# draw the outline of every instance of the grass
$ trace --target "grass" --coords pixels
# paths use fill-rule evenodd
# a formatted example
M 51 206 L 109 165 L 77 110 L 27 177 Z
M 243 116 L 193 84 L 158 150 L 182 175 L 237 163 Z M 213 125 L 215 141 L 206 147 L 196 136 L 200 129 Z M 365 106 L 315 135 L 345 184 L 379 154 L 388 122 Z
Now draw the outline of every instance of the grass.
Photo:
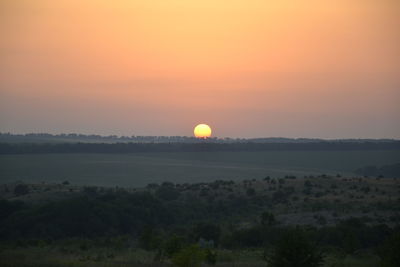
M 172 265 L 167 261 L 163 263 L 153 261 L 154 253 L 145 251 L 138 249 L 107 250 L 101 249 L 92 249 L 88 251 L 62 252 L 58 249 L 49 247 L 31 247 L 29 248 L 20 248 L 4 250 L 0 252 L 0 261 L 2 267 L 71 267 L 120 267 L 151 266 L 155 267 L 170 266 Z M 258 250 L 240 250 L 236 251 L 224 250 L 219 250 L 218 253 L 217 267 L 240 266 L 259 267 L 267 265 L 261 258 L 262 251 Z M 379 258 L 373 254 L 363 253 L 364 254 L 351 255 L 328 254 L 325 259 L 324 267 L 369 267 L 378 266 L 379 262 Z M 107 253 L 111 253 L 116 256 L 111 258 L 107 257 Z
M 153 262 L 154 253 L 141 250 L 133 250 L 125 249 L 121 251 L 117 251 L 112 249 L 94 249 L 87 251 L 65 251 L 61 252 L 59 248 L 53 248 L 47 247 L 43 248 L 33 247 L 28 248 L 21 248 L 5 250 L 0 253 L 0 261 L 3 267 L 34 267 L 38 266 L 51 267 L 65 267 L 69 266 L 80 267 L 91 267 L 94 266 L 105 267 L 146 266 L 165 266 L 165 264 Z
M 359 255 L 328 255 L 325 260 L 325 264 L 324 267 L 374 267 L 379 266 L 379 259 L 376 255 L 364 253 L 365 254 Z
M 121 186 L 143 187 L 149 183 L 167 181 L 182 183 L 209 182 L 219 179 L 226 180 L 260 179 L 266 176 L 281 177 L 288 175 L 294 175 L 301 176 L 313 174 L 331 174 L 354 175 L 353 170 L 368 165 L 383 165 L 396 163 L 400 157 L 400 151 L 265 151 L 263 152 L 197 152 L 153 153 L 110 154 L 43 154 L 21 155 L 0 155 L 0 183 L 8 183 L 18 181 L 23 181 L 29 183 L 38 183 L 42 182 L 57 183 L 67 180 L 76 185 Z

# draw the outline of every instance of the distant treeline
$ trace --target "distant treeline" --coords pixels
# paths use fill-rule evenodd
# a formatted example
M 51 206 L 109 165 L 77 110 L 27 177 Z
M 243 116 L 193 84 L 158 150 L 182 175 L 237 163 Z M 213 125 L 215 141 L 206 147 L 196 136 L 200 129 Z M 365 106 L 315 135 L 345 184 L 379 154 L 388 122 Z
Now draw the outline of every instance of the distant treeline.
M 201 152 L 224 151 L 317 151 L 340 151 L 363 150 L 400 150 L 400 141 L 393 141 L 391 142 L 325 142 L 303 143 L 255 143 L 251 142 L 245 143 L 212 143 L 208 142 L 196 143 L 0 143 L 0 154 L 25 154 L 48 153 L 124 153 L 147 152 Z
M 204 140 L 189 136 L 123 136 L 111 135 L 105 136 L 94 134 L 85 135 L 85 134 L 70 133 L 66 134 L 32 133 L 22 134 L 0 133 L 0 143 L 19 143 L 23 142 L 30 143 L 61 143 L 65 142 L 74 143 L 80 142 L 89 143 L 124 143 L 128 142 L 141 143 L 202 143 Z M 227 137 L 223 138 L 213 137 L 207 139 L 207 142 L 212 143 L 314 143 L 318 142 L 361 143 L 367 142 L 382 143 L 397 141 L 393 139 L 343 139 L 329 140 L 313 138 L 291 138 L 277 137 L 255 138 L 231 138 Z

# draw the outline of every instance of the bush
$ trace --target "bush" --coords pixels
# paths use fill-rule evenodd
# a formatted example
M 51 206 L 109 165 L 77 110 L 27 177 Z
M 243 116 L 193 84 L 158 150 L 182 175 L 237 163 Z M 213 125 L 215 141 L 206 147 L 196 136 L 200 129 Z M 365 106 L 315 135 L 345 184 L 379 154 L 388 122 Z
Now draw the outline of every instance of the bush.
M 205 262 L 210 265 L 215 265 L 217 261 L 217 253 L 214 251 L 210 249 L 206 249 L 205 252 Z
M 220 226 L 215 224 L 209 223 L 201 223 L 196 225 L 194 229 L 193 228 L 194 239 L 196 242 L 200 240 L 202 238 L 207 241 L 213 241 L 215 245 L 218 245 L 221 232 Z
M 312 183 L 308 180 L 304 182 L 304 186 L 307 187 L 312 187 Z
M 276 202 L 285 202 L 286 200 L 287 194 L 284 192 L 280 190 L 275 192 L 274 192 L 272 196 L 273 201 Z
M 265 258 L 267 262 L 269 267 L 315 267 L 322 266 L 323 260 L 323 254 L 319 250 L 316 245 L 311 243 L 307 238 L 306 233 L 298 229 L 294 229 L 296 230 L 291 230 L 285 234 L 281 240 L 277 244 L 272 253 L 265 252 Z
M 400 232 L 398 231 L 395 233 L 387 239 L 385 241 L 383 245 L 379 248 L 378 253 L 381 259 L 381 266 L 384 267 L 393 267 L 398 266 L 398 265 L 400 261 Z
M 25 208 L 25 206 L 24 202 L 20 201 L 10 201 L 2 199 L 0 199 L 0 222 L 4 220 L 9 216 Z
M 174 266 L 181 267 L 196 267 L 201 266 L 201 263 L 206 259 L 206 255 L 205 251 L 200 248 L 200 247 L 196 245 L 192 245 L 188 247 L 183 249 L 174 255 L 172 259 L 172 264 L 173 262 Z
M 178 199 L 180 195 L 180 193 L 175 187 L 166 185 L 163 185 L 157 189 L 155 193 L 156 197 L 163 200 L 168 201 L 170 201 Z
M 183 238 L 176 236 L 178 235 L 173 235 L 168 239 L 166 240 L 163 246 L 164 252 L 165 250 L 165 255 L 169 258 L 176 254 L 182 249 L 184 241 Z
M 23 184 L 18 184 L 14 189 L 14 193 L 16 196 L 20 196 L 25 195 L 29 193 L 29 187 L 27 185 Z
M 261 215 L 261 224 L 265 226 L 270 226 L 275 224 L 276 222 L 275 218 L 273 214 L 269 212 L 263 212 Z
M 94 186 L 87 186 L 83 188 L 83 192 L 88 195 L 96 195 L 98 192 L 98 188 Z
M 246 192 L 246 195 L 249 196 L 254 196 L 256 193 L 254 189 L 252 188 L 248 188 Z
M 150 227 L 146 227 L 142 232 L 139 237 L 139 243 L 140 247 L 146 250 L 153 250 L 159 247 L 159 246 L 161 242 L 161 238 L 155 230 Z

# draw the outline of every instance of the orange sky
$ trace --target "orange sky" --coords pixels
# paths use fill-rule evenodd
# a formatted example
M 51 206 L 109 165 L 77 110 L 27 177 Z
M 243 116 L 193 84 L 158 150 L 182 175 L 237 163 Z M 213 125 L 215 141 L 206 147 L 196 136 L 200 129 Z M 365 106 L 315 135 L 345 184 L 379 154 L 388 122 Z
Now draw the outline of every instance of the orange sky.
M 292 137 L 353 138 L 400 138 L 400 30 L 400 2 L 395 0 L 311 0 L 307 1 L 283 0 L 276 1 L 260 0 L 117 0 L 0 0 L 0 132 L 68 132 L 131 135 L 191 135 L 194 125 L 201 122 L 208 123 L 216 136 L 246 137 L 277 136 Z

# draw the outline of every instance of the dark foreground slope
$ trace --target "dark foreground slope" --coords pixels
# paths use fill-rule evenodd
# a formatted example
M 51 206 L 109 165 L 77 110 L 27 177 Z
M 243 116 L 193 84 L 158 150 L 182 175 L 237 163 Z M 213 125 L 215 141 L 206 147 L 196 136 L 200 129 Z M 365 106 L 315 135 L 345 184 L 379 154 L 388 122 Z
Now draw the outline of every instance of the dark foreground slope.
M 160 184 L 149 184 L 146 188 L 134 189 L 72 186 L 66 182 L 61 185 L 42 184 L 36 185 L 11 184 L 0 187 L 4 199 L 0 202 L 0 234 L 1 244 L 0 259 L 19 254 L 32 257 L 50 249 L 64 261 L 67 257 L 85 266 L 96 263 L 120 266 L 122 257 L 124 266 L 142 266 L 155 261 L 157 266 L 169 265 L 186 256 L 197 258 L 193 255 L 220 255 L 215 258 L 221 265 L 240 263 L 244 266 L 264 266 L 263 259 L 282 244 L 282 240 L 296 228 L 304 239 L 322 249 L 327 266 L 338 266 L 338 260 L 347 258 L 354 263 L 358 261 L 361 266 L 376 266 L 379 261 L 392 259 L 382 251 L 388 251 L 387 246 L 394 249 L 400 220 L 399 180 L 383 178 L 374 179 L 324 176 L 301 178 L 290 176 L 280 179 L 245 180 L 239 183 L 231 181 L 216 181 L 212 183 L 186 184 L 175 184 L 167 182 Z M 198 257 L 211 265 L 213 259 Z M 50 266 L 69 266 L 59 263 Z M 246 253 L 250 248 L 252 252 Z

